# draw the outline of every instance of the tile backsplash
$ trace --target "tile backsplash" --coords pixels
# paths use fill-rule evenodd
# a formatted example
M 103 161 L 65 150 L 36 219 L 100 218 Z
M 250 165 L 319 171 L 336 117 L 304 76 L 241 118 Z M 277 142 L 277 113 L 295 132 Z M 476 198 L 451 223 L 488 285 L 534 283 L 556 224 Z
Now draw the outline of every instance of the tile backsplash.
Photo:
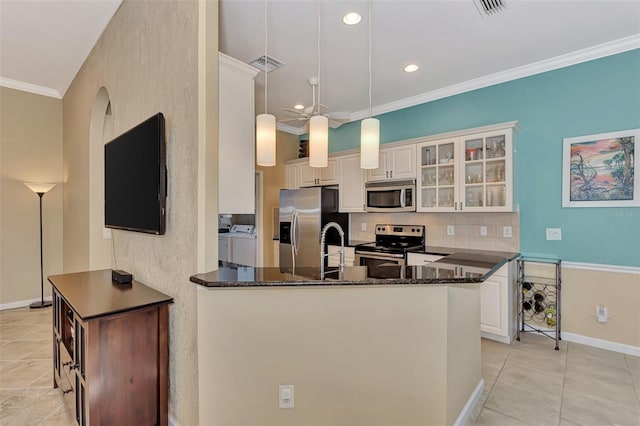
M 520 250 L 520 230 L 519 213 L 392 213 L 388 214 L 380 213 L 350 214 L 350 240 L 373 241 L 375 237 L 374 230 L 376 224 L 426 225 L 426 246 L 434 246 L 516 252 Z M 503 237 L 503 226 L 511 226 L 512 235 L 509 239 Z M 453 225 L 455 234 L 451 236 L 447 235 L 447 225 Z M 487 236 L 480 236 L 480 226 L 487 226 Z M 362 232 L 362 224 L 365 224 L 366 230 Z

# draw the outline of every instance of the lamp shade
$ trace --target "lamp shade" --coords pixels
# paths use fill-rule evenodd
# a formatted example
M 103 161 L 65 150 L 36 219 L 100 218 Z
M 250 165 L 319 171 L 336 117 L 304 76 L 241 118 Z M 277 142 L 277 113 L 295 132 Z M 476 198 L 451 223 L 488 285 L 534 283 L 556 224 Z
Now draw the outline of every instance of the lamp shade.
M 56 186 L 56 184 L 48 183 L 24 183 L 24 185 L 34 192 L 39 194 L 42 193 L 42 194 L 46 193 L 54 187 Z
M 276 162 L 276 120 L 274 115 L 270 114 L 259 114 L 256 118 L 256 161 L 258 166 L 275 166 Z
M 378 119 L 372 118 L 369 118 L 362 120 L 361 125 L 360 164 L 362 169 L 375 169 L 379 167 L 379 141 L 380 123 Z
M 326 167 L 328 164 L 328 117 L 320 115 L 315 115 L 310 118 L 310 128 L 309 151 L 310 152 L 309 163 L 310 167 Z

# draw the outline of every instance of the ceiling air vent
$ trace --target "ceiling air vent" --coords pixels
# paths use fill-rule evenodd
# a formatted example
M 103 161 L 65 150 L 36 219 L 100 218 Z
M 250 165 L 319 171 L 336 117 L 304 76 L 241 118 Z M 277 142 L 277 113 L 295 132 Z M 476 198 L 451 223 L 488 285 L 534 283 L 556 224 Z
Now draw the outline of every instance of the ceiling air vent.
M 285 64 L 269 56 L 262 55 L 248 64 L 264 72 L 270 72 L 276 69 L 281 68 Z
M 473 0 L 476 6 L 482 15 L 490 16 L 503 10 L 506 8 L 505 0 Z

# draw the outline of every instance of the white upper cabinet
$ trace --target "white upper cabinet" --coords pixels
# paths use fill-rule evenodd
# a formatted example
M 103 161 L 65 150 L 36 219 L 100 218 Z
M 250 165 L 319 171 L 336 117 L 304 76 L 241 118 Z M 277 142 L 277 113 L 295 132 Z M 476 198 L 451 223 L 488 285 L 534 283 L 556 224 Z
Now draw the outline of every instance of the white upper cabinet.
M 309 187 L 325 185 L 338 185 L 338 170 L 336 158 L 329 158 L 327 167 L 318 168 L 309 166 L 308 162 L 298 163 L 299 171 L 298 176 L 299 187 Z
M 254 78 L 259 70 L 219 52 L 219 214 L 255 214 L 255 147 Z
M 367 175 L 367 181 L 374 181 L 408 179 L 416 179 L 415 143 L 396 147 L 380 149 L 379 158 L 379 167 L 376 169 L 368 170 Z
M 513 144 L 512 127 L 506 129 L 502 129 L 419 143 L 416 148 L 418 173 L 417 188 L 417 211 L 422 212 L 440 211 L 445 212 L 510 212 L 515 210 L 513 176 Z
M 365 193 L 364 188 L 364 182 L 365 174 L 364 170 L 360 168 L 360 154 L 350 154 L 337 157 L 339 177 L 339 212 L 364 212 Z
M 295 164 L 288 164 L 285 166 L 286 174 L 285 179 L 286 185 L 286 189 L 299 189 L 299 164 L 293 163 Z

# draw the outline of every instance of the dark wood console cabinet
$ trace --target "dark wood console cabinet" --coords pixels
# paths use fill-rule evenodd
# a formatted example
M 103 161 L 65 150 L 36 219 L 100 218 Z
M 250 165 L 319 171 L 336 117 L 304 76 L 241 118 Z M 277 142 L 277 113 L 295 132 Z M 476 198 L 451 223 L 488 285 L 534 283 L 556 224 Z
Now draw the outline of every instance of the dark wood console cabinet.
M 52 276 L 48 278 L 53 287 L 53 343 L 54 387 L 60 387 L 79 425 L 168 425 L 168 358 L 169 354 L 168 305 L 174 301 L 171 297 L 135 281 L 129 284 L 122 285 L 111 281 L 111 269 Z

